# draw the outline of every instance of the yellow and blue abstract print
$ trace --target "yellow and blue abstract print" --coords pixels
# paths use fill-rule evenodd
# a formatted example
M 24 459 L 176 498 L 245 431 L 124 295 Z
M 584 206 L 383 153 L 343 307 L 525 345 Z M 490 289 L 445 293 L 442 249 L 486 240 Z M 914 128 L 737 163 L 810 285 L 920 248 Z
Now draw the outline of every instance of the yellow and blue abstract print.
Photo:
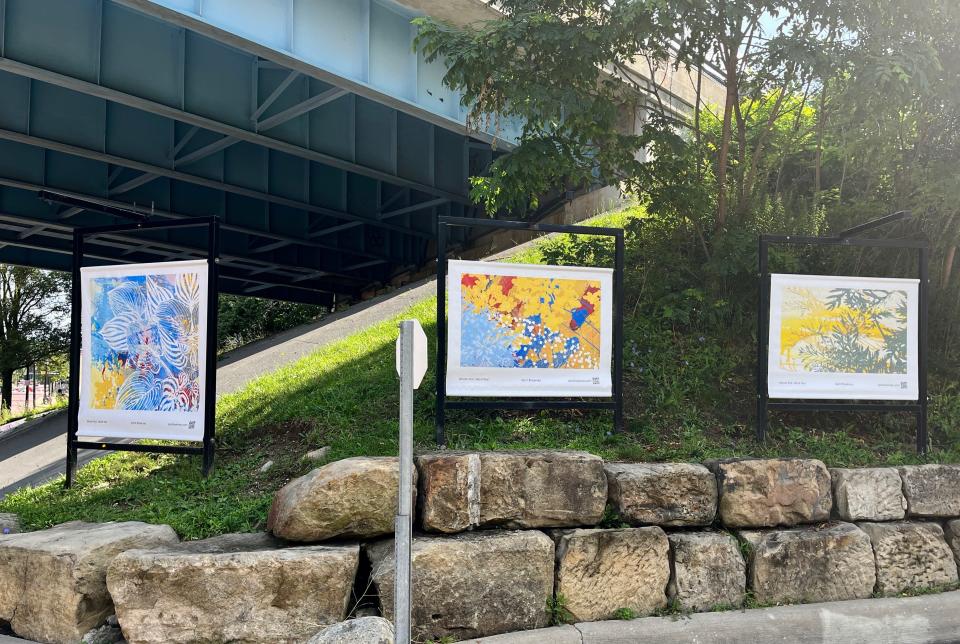
M 816 373 L 904 374 L 908 371 L 907 349 L 908 317 L 908 296 L 904 290 L 859 288 L 824 288 L 792 286 L 784 290 L 781 315 L 780 367 L 786 371 Z

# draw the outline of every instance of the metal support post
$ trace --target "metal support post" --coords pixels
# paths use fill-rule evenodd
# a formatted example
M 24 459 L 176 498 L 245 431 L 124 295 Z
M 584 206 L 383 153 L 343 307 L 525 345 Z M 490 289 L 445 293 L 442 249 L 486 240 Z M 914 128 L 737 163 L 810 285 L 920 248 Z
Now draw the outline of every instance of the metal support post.
M 769 296 L 770 283 L 768 272 L 769 243 L 761 236 L 759 243 L 759 283 L 757 341 L 757 416 L 756 437 L 759 443 L 765 441 L 768 423 L 768 379 L 769 375 L 767 357 L 768 334 Z
M 435 439 L 438 447 L 446 447 L 445 421 L 446 401 L 446 375 L 447 349 L 446 326 L 446 249 L 448 226 L 443 222 L 438 222 L 437 227 L 437 271 L 436 286 L 437 290 L 436 317 L 437 321 L 436 330 L 437 341 L 436 386 Z
M 916 440 L 917 453 L 925 455 L 929 448 L 928 423 L 928 407 L 929 403 L 928 384 L 928 343 L 929 321 L 929 247 L 920 247 L 919 252 L 919 331 L 918 354 L 918 400 Z
M 399 448 L 399 488 L 398 511 L 395 521 L 395 640 L 397 644 L 411 644 L 411 565 L 412 509 L 413 427 L 413 392 L 415 384 L 414 365 L 414 321 L 407 320 L 400 323 L 399 355 L 400 387 Z
M 81 270 L 84 247 L 84 237 L 79 229 L 74 231 L 73 244 L 71 298 L 71 329 L 69 363 L 69 390 L 67 432 L 67 449 L 64 488 L 71 488 L 74 482 L 77 466 L 78 449 L 77 445 L 78 427 L 81 335 Z
M 205 478 L 209 477 L 213 470 L 215 459 L 216 387 L 218 311 L 219 303 L 219 293 L 218 284 L 220 253 L 220 233 L 218 220 L 212 219 L 208 225 L 208 270 L 207 339 L 206 372 L 207 386 L 204 403 L 204 429 L 202 461 L 202 474 Z

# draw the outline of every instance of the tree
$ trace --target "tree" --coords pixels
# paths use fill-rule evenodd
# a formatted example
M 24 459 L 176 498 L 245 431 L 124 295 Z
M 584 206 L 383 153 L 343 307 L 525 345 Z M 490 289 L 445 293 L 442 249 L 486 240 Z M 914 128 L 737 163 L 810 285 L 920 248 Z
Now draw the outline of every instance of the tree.
M 493 3 L 502 13 L 502 18 L 481 25 L 456 28 L 425 18 L 417 20 L 420 30 L 415 45 L 423 48 L 427 60 L 445 59 L 449 67 L 444 82 L 463 93 L 463 102 L 470 110 L 469 124 L 474 128 L 499 127 L 503 120 L 520 119 L 523 123 L 519 147 L 495 161 L 486 176 L 473 177 L 473 196 L 490 210 L 535 208 L 537 196 L 559 187 L 576 187 L 599 180 L 612 184 L 622 183 L 629 189 L 640 189 L 644 165 L 636 157 L 637 151 L 653 142 L 647 135 L 669 133 L 665 127 L 638 135 L 618 131 L 624 108 L 636 108 L 639 96 L 630 96 L 623 78 L 633 78 L 628 69 L 630 57 L 642 48 L 655 58 L 665 60 L 669 53 L 667 45 L 678 30 L 670 21 L 658 21 L 645 3 L 560 0 L 505 0 Z
M 473 178 L 473 197 L 491 211 L 510 210 L 519 215 L 540 193 L 592 183 L 620 186 L 644 202 L 648 215 L 643 224 L 663 238 L 655 264 L 686 273 L 678 288 L 695 287 L 717 302 L 732 303 L 731 311 L 753 311 L 757 233 L 828 234 L 898 210 L 908 210 L 914 217 L 878 233 L 895 237 L 927 237 L 932 243 L 931 357 L 954 370 L 960 359 L 960 187 L 960 147 L 960 2 L 947 0 L 499 0 L 502 18 L 463 29 L 421 19 L 418 44 L 429 59 L 444 59 L 450 67 L 446 82 L 463 93 L 472 128 L 486 128 L 505 118 L 524 120 L 518 146 L 497 158 L 486 175 Z M 802 250 L 776 260 L 795 270 L 916 277 L 915 253 L 862 249 L 842 254 Z M 636 70 L 646 68 L 648 77 L 670 65 L 698 91 L 688 119 L 670 112 L 656 85 L 640 82 Z M 717 69 L 728 90 L 718 106 L 702 101 L 703 65 Z M 618 126 L 642 99 L 650 115 L 641 133 L 626 133 Z
M 219 301 L 218 326 L 218 351 L 229 351 L 246 344 L 315 320 L 329 311 L 321 306 L 226 294 L 221 294 Z
M 519 210 L 535 204 L 536 196 L 559 187 L 574 187 L 595 182 L 623 187 L 626 191 L 649 198 L 652 186 L 665 187 L 683 164 L 689 166 L 690 128 L 699 146 L 702 75 L 697 71 L 710 64 L 721 70 L 727 90 L 721 118 L 722 132 L 709 168 L 715 176 L 714 228 L 721 229 L 728 221 L 729 170 L 734 169 L 738 211 L 748 212 L 768 134 L 761 132 L 749 153 L 744 140 L 749 113 L 742 112 L 741 97 L 775 97 L 765 127 L 769 131 L 783 112 L 785 99 L 796 87 L 810 86 L 818 76 L 831 70 L 829 59 L 843 24 L 840 0 L 687 0 L 679 2 L 656 0 L 499 0 L 493 3 L 503 17 L 481 25 L 456 28 L 428 19 L 418 19 L 420 30 L 416 43 L 430 60 L 444 59 L 450 67 L 444 82 L 462 93 L 472 127 L 496 126 L 499 119 L 520 119 L 524 124 L 517 149 L 496 159 L 485 177 L 473 177 L 473 196 L 490 210 Z M 696 106 L 691 120 L 674 115 L 657 86 L 642 79 L 637 69 L 645 69 L 649 78 L 668 65 L 698 74 Z M 642 101 L 649 116 L 641 133 L 624 132 L 620 126 L 625 111 L 631 115 Z M 740 146 L 735 164 L 729 157 L 735 121 Z M 694 175 L 704 176 L 704 149 L 698 146 Z M 653 152 L 646 161 L 637 156 L 643 148 Z M 689 198 L 688 190 L 679 190 L 680 197 Z
M 930 327 L 931 360 L 956 369 L 960 355 L 960 283 L 955 266 L 960 235 L 960 182 L 956 181 L 960 157 L 960 5 L 953 0 L 861 0 L 857 4 L 857 44 L 851 49 L 844 72 L 835 79 L 828 102 L 831 118 L 824 136 L 827 155 L 823 169 L 824 187 L 833 190 L 828 222 L 837 230 L 890 211 L 908 210 L 912 219 L 884 233 L 894 237 L 924 235 L 932 242 L 931 271 L 933 276 Z M 889 275 L 916 276 L 916 258 L 909 253 L 865 251 L 857 255 L 854 270 Z
M 0 264 L 0 397 L 5 408 L 9 409 L 12 402 L 13 371 L 49 357 L 66 349 L 69 336 L 69 275 L 25 267 Z

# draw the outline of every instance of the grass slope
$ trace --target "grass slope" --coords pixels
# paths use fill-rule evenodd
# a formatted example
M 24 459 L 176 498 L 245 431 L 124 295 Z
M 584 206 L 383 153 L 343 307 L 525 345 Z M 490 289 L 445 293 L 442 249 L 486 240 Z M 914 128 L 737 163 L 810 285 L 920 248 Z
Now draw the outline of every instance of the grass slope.
M 356 455 L 395 455 L 399 390 L 393 358 L 399 319 L 419 318 L 431 340 L 436 336 L 435 298 L 419 303 L 395 319 L 374 325 L 258 380 L 217 402 L 218 458 L 214 475 L 202 480 L 198 458 L 116 452 L 79 470 L 76 487 L 64 492 L 61 480 L 38 488 L 21 490 L 0 502 L 0 512 L 17 512 L 26 528 L 38 529 L 76 518 L 89 521 L 134 520 L 170 524 L 183 538 L 194 539 L 229 532 L 262 529 L 274 490 L 314 466 L 301 458 L 309 449 L 330 445 L 329 461 Z M 867 417 L 838 417 L 834 425 L 801 428 L 787 422 L 775 426 L 766 445 L 755 444 L 749 423 L 737 415 L 753 404 L 751 373 L 724 367 L 725 346 L 709 338 L 658 334 L 628 318 L 626 372 L 628 432 L 613 434 L 608 413 L 542 413 L 538 414 L 453 412 L 449 415 L 448 435 L 451 448 L 482 449 L 562 448 L 587 450 L 609 459 L 640 461 L 699 461 L 716 457 L 793 455 L 817 458 L 836 466 L 919 462 L 912 449 L 910 424 L 902 421 L 880 423 Z M 940 388 L 934 402 L 934 423 L 949 429 L 946 450 L 932 451 L 929 461 L 960 461 L 955 438 L 960 419 L 960 397 L 954 387 Z M 433 433 L 433 369 L 416 394 L 415 436 L 418 450 L 431 450 Z M 554 237 L 522 255 L 522 261 L 543 261 L 564 254 L 579 262 L 592 252 L 588 242 Z M 638 212 L 604 218 L 595 223 L 622 224 Z M 275 465 L 263 474 L 258 470 L 269 459 Z

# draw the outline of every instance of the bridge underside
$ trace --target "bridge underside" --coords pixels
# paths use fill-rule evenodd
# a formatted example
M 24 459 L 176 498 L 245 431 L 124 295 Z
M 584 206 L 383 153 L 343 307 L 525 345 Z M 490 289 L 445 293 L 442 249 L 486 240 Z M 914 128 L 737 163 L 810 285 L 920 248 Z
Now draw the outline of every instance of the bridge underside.
M 327 304 L 335 294 L 352 295 L 430 260 L 438 215 L 482 216 L 467 200 L 468 176 L 483 172 L 495 154 L 489 143 L 466 135 L 454 121 L 435 118 L 408 101 L 393 100 L 280 53 L 212 26 L 163 19 L 126 0 L 0 0 L 0 261 L 60 270 L 70 268 L 73 227 L 129 222 L 134 212 L 161 220 L 213 214 L 222 220 L 222 291 Z M 91 263 L 147 262 L 200 257 L 207 241 L 183 230 L 98 237 L 87 246 Z

